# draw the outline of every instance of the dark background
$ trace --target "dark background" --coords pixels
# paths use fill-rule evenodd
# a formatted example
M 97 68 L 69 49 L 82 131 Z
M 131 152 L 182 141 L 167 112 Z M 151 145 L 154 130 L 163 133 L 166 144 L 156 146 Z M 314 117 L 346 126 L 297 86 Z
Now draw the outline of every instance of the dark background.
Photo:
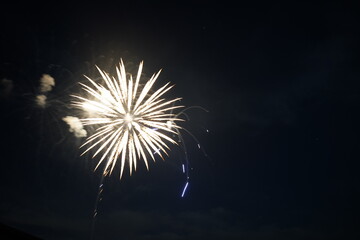
M 198 139 L 210 157 L 205 157 L 190 136 L 184 134 L 192 169 L 189 187 L 184 198 L 179 197 L 186 180 L 181 171 L 182 150 L 174 146 L 169 158 L 150 164 L 150 172 L 141 163 L 139 168 L 131 177 L 127 174 L 119 181 L 118 172 L 104 180 L 102 199 L 99 204 L 93 239 L 358 239 L 360 235 L 359 227 L 360 199 L 359 163 L 360 49 L 359 5 L 354 2 L 339 1 L 326 3 L 257 1 L 247 4 L 229 5 L 224 2 L 200 4 L 166 4 L 131 2 L 107 3 L 102 1 L 80 5 L 57 2 L 38 5 L 34 3 L 6 5 L 2 6 L 0 38 L 0 78 L 8 81 L 1 80 L 0 211 L 0 222 L 43 239 L 90 239 L 92 218 L 101 172 L 92 170 L 97 162 L 89 156 L 79 157 L 81 141 L 68 132 L 68 127 L 61 119 L 65 116 L 78 114 L 69 105 L 72 95 L 80 90 L 77 82 L 85 80 L 83 74 L 93 78 L 99 77 L 94 65 L 111 72 L 121 57 L 134 74 L 139 62 L 144 59 L 144 73 L 147 77 L 162 68 L 157 87 L 170 81 L 176 85 L 167 97 L 183 97 L 182 103 L 187 106 L 198 105 L 208 109 L 208 113 L 195 109 L 187 111 L 191 119 L 185 125 Z M 38 91 L 40 76 L 46 72 L 55 78 L 56 86 L 48 95 L 48 105 L 44 110 L 36 106 L 34 99 Z

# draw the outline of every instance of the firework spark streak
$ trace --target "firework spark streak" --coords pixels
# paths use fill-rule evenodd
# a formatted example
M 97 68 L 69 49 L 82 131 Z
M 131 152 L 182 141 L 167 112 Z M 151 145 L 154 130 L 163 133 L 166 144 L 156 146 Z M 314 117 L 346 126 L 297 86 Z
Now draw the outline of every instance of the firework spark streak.
M 186 182 L 185 186 L 182 192 L 181 197 L 184 197 L 186 190 L 188 186 L 189 182 Z
M 119 65 L 116 69 L 116 77 L 111 76 L 97 67 L 98 70 L 103 80 L 104 84 L 102 85 L 85 76 L 90 83 L 88 85 L 80 83 L 83 89 L 88 95 L 88 97 L 80 96 L 72 96 L 76 98 L 73 104 L 87 113 L 88 117 L 80 119 L 84 126 L 93 125 L 96 129 L 95 133 L 89 137 L 81 147 L 87 147 L 83 154 L 93 149 L 97 148 L 93 156 L 103 153 L 95 169 L 97 169 L 102 162 L 107 159 L 103 175 L 111 174 L 118 160 L 120 161 L 120 177 L 121 179 L 126 162 L 129 167 L 130 175 L 133 169 L 136 170 L 138 160 L 142 158 L 148 170 L 148 159 L 150 158 L 155 162 L 154 152 L 163 159 L 162 153 L 168 155 L 167 150 L 170 150 L 168 143 L 177 144 L 175 140 L 167 135 L 177 136 L 180 128 L 175 121 L 184 121 L 171 112 L 175 109 L 183 107 L 174 104 L 182 98 L 178 98 L 167 100 L 162 96 L 173 87 L 168 83 L 158 89 L 154 90 L 153 86 L 161 71 L 155 74 L 144 84 L 140 84 L 140 78 L 143 66 L 143 62 L 140 63 L 135 82 L 131 75 L 127 76 L 122 59 Z

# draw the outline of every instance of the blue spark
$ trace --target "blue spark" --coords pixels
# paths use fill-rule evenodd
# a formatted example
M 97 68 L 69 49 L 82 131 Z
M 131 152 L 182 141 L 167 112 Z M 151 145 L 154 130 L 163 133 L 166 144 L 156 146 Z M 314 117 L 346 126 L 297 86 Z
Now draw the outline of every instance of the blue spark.
M 190 182 L 186 182 L 186 184 L 183 190 L 181 197 L 184 197 L 185 192 L 188 186 L 188 183 Z

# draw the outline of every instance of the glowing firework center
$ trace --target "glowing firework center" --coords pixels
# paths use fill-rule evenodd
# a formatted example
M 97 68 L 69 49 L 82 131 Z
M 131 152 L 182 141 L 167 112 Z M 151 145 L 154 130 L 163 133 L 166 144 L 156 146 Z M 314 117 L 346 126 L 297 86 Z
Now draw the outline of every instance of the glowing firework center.
M 81 84 L 84 91 L 88 93 L 88 98 L 80 96 L 72 96 L 76 98 L 72 105 L 85 111 L 89 117 L 80 119 L 84 126 L 91 125 L 95 127 L 95 133 L 89 136 L 86 141 L 81 147 L 87 146 L 83 154 L 91 150 L 95 150 L 94 157 L 101 152 L 102 154 L 96 168 L 107 158 L 104 170 L 104 175 L 111 173 L 119 159 L 120 163 L 120 177 L 121 179 L 126 161 L 131 175 L 132 169 L 136 170 L 137 161 L 142 158 L 148 170 L 148 161 L 149 155 L 155 162 L 154 153 L 158 154 L 163 159 L 162 153 L 168 154 L 166 150 L 170 150 L 166 142 L 177 144 L 175 140 L 169 137 L 168 134 L 176 136 L 180 127 L 174 122 L 183 120 L 178 118 L 171 112 L 175 109 L 183 107 L 174 104 L 182 98 L 168 100 L 162 97 L 162 96 L 173 87 L 167 83 L 162 87 L 154 91 L 153 86 L 160 73 L 154 74 L 143 86 L 139 84 L 143 65 L 143 62 L 140 63 L 135 82 L 131 76 L 127 79 L 124 65 L 121 60 L 119 67 L 116 68 L 117 74 L 117 78 L 111 77 L 106 73 L 98 68 L 98 70 L 102 77 L 104 84 L 99 84 L 87 77 L 91 85 Z

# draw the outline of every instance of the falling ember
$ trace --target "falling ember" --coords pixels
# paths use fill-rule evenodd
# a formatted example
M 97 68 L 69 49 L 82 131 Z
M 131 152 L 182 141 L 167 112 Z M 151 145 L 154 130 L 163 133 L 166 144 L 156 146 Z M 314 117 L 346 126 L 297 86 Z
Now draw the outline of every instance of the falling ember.
M 120 178 L 122 177 L 123 171 L 126 163 L 129 167 L 130 174 L 135 170 L 139 159 L 142 158 L 148 170 L 148 159 L 150 158 L 155 161 L 154 153 L 158 154 L 163 159 L 162 153 L 168 155 L 167 150 L 170 150 L 168 143 L 177 144 L 175 140 L 168 136 L 178 136 L 180 127 L 174 122 L 183 120 L 177 117 L 177 115 L 172 113 L 173 109 L 184 107 L 174 104 L 182 98 L 178 98 L 167 100 L 162 96 L 173 87 L 168 83 L 158 89 L 153 89 L 153 86 L 161 71 L 155 74 L 144 84 L 140 84 L 140 78 L 143 66 L 143 62 L 140 63 L 135 82 L 131 75 L 127 78 L 124 64 L 122 60 L 117 68 L 116 66 L 117 77 L 108 76 L 109 74 L 97 68 L 102 77 L 104 84 L 102 85 L 86 77 L 90 83 L 89 85 L 80 83 L 84 91 L 88 93 L 88 97 L 82 96 L 72 96 L 76 98 L 73 104 L 87 113 L 88 118 L 79 119 L 84 126 L 93 125 L 96 129 L 95 133 L 89 136 L 86 141 L 81 147 L 87 147 L 83 154 L 92 149 L 96 149 L 93 158 L 101 152 L 102 155 L 95 169 L 107 158 L 104 170 L 104 175 L 111 174 L 118 160 L 120 161 Z
M 186 182 L 185 186 L 181 195 L 181 197 L 184 197 L 184 195 L 188 186 L 188 183 L 190 182 Z

